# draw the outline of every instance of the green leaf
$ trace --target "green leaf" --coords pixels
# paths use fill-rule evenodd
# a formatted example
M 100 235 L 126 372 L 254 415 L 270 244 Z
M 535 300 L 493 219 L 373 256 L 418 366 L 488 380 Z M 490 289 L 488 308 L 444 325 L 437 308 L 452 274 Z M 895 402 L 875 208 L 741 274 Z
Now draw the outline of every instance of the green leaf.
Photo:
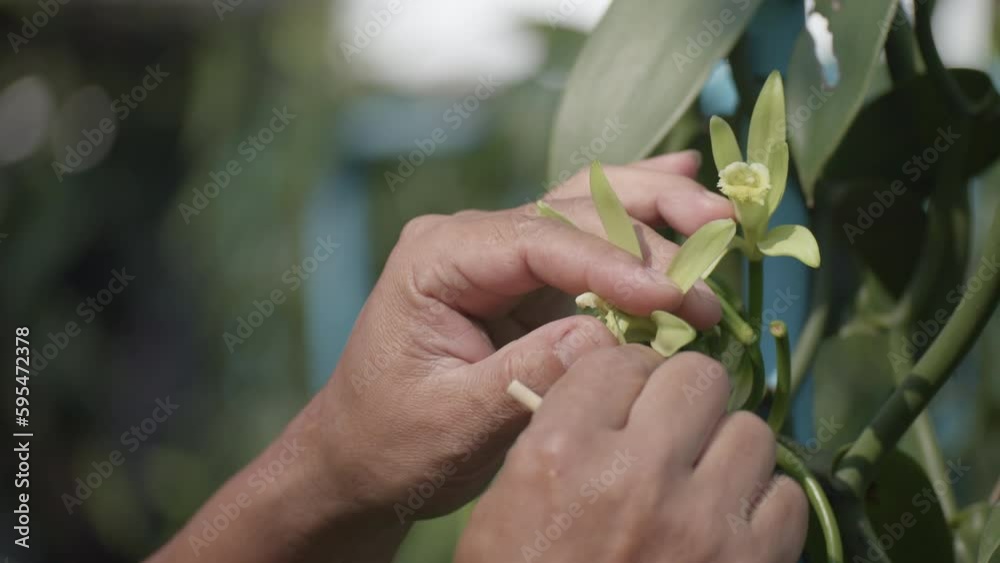
M 622 204 L 613 190 L 599 163 L 595 161 L 591 164 L 590 177 L 591 196 L 607 235 L 609 241 L 642 260 L 643 256 L 631 217 L 627 213 Z
M 797 167 L 803 191 L 809 205 L 813 205 L 816 183 L 827 161 L 837 148 L 862 105 L 898 4 L 898 0 L 868 0 L 861 2 L 819 3 L 817 9 L 828 19 L 833 37 L 833 47 L 839 68 L 839 82 L 831 89 L 825 82 L 814 52 L 814 41 L 806 29 L 801 32 L 794 46 L 788 69 L 787 105 L 790 109 L 789 145 Z
M 965 507 L 952 518 L 950 522 L 953 534 L 956 560 L 965 563 L 976 563 L 986 523 L 990 517 L 991 507 L 988 502 L 982 501 Z
M 625 164 L 649 154 L 693 102 L 718 61 L 727 54 L 763 0 L 703 0 L 695 2 L 665 2 L 661 0 L 615 0 L 586 42 L 570 74 L 555 120 L 549 156 L 549 179 L 566 180 L 580 167 L 579 154 L 581 148 L 600 143 L 602 162 Z M 695 40 L 699 36 L 711 35 L 711 40 L 704 45 Z
M 978 563 L 996 563 L 1000 562 L 1000 504 L 993 507 L 989 518 L 986 523 L 980 540 L 978 558 Z
M 540 215 L 561 221 L 571 226 L 575 227 L 575 224 L 568 218 L 553 208 L 547 203 L 539 199 L 536 203 L 538 208 Z
M 710 132 L 713 157 L 717 168 L 720 171 L 733 162 L 742 162 L 743 158 L 733 130 L 725 120 L 717 116 L 712 116 L 710 120 Z
M 850 182 L 831 184 L 832 191 L 833 225 L 839 225 L 834 234 L 838 242 L 858 257 L 862 263 L 874 273 L 877 278 L 894 297 L 898 297 L 904 291 L 925 251 L 921 242 L 925 239 L 928 226 L 928 219 L 923 199 L 909 194 L 897 196 L 887 208 L 878 200 L 888 201 L 885 194 L 893 195 L 890 181 L 873 178 L 865 178 Z
M 755 162 L 768 165 L 771 160 L 771 152 L 780 143 L 784 143 L 786 139 L 786 127 L 785 104 L 782 80 L 779 71 L 772 71 L 759 94 L 752 113 L 749 129 L 747 148 L 747 162 Z
M 758 243 L 758 249 L 764 254 L 770 256 L 788 256 L 793 257 L 810 267 L 818 268 L 820 264 L 820 256 L 817 242 L 809 229 L 800 225 L 782 225 L 768 231 Z
M 697 335 L 695 329 L 682 319 L 664 311 L 654 311 L 650 317 L 657 327 L 656 336 L 650 345 L 656 351 L 665 357 L 669 357 L 694 340 Z
M 818 431 L 825 429 L 823 442 L 816 439 L 814 444 L 807 442 L 807 446 L 819 446 L 828 451 L 835 451 L 856 438 L 878 411 L 882 404 L 894 391 L 894 378 L 889 356 L 888 336 L 883 333 L 855 333 L 850 335 L 831 337 L 822 342 L 816 356 L 813 371 L 814 382 L 813 403 L 814 428 Z
M 711 273 L 711 269 L 718 263 L 719 257 L 725 254 L 736 233 L 736 223 L 731 219 L 719 219 L 707 223 L 700 228 L 685 241 L 669 265 L 666 274 L 683 292 L 687 291 L 701 278 Z
M 768 214 L 773 215 L 781 200 L 786 187 L 789 155 L 787 143 L 782 142 L 774 146 L 769 155 L 770 158 L 767 167 L 769 171 L 771 183 L 771 188 L 767 195 L 767 200 Z
M 914 194 L 927 195 L 942 169 L 939 163 L 922 170 L 913 159 L 932 146 L 944 147 L 943 155 L 947 155 L 955 145 L 959 132 L 958 123 L 932 77 L 921 75 L 895 87 L 866 105 L 859 113 L 822 172 L 822 179 L 830 181 L 879 177 L 885 180 L 883 190 L 896 181 L 901 182 L 900 188 Z M 1000 143 L 995 142 L 995 133 L 1000 127 L 1000 113 L 992 112 L 967 124 L 971 132 L 964 164 L 964 177 L 968 178 L 981 172 L 1000 155 Z M 989 76 L 980 71 L 952 68 L 949 72 L 970 97 L 981 100 L 993 87 Z
M 919 464 L 907 455 L 896 450 L 886 456 L 879 471 L 879 476 L 865 494 L 865 509 L 875 533 L 880 536 L 887 535 L 891 542 L 885 541 L 885 551 L 890 561 L 899 562 L 922 561 L 940 563 L 952 563 L 954 559 L 953 540 L 938 498 L 930 481 Z

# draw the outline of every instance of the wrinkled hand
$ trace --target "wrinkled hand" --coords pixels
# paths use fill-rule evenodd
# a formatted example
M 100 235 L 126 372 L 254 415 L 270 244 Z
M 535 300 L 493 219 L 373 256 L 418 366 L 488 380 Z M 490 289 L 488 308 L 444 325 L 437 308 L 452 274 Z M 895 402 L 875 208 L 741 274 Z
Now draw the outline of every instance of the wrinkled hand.
M 802 488 L 788 477 L 772 477 L 775 464 L 775 438 L 765 422 L 745 410 L 725 415 L 730 383 L 721 364 L 700 354 L 684 352 L 665 361 L 650 349 L 632 344 L 593 352 L 575 363 L 547 394 L 535 417 L 511 450 L 500 476 L 477 504 L 457 550 L 456 563 L 506 563 L 512 561 L 580 562 L 791 563 L 797 561 L 806 538 L 808 507 Z
M 528 421 L 526 414 L 504 391 L 513 377 L 542 394 L 583 354 L 618 344 L 600 322 L 588 316 L 573 316 L 573 295 L 592 290 L 628 313 L 645 315 L 656 309 L 674 312 L 699 329 L 719 321 L 719 306 L 710 290 L 701 284 L 685 296 L 663 275 L 677 246 L 657 234 L 653 227 L 667 224 L 687 235 L 706 222 L 733 214 L 728 200 L 710 193 L 691 179 L 699 165 L 696 153 L 677 153 L 622 167 L 607 167 L 606 172 L 628 212 L 637 220 L 636 227 L 647 258 L 645 263 L 607 242 L 590 196 L 587 176 L 581 173 L 549 194 L 545 201 L 572 220 L 581 230 L 539 215 L 534 204 L 497 212 L 467 211 L 451 216 L 425 216 L 412 220 L 404 230 L 360 316 L 334 375 L 309 408 L 318 420 L 327 422 L 320 441 L 329 475 L 359 508 L 390 514 L 402 522 L 447 513 L 475 497 L 493 477 L 512 441 Z M 613 368 L 602 375 L 613 381 L 620 375 Z M 563 405 L 569 417 L 578 414 L 574 405 Z

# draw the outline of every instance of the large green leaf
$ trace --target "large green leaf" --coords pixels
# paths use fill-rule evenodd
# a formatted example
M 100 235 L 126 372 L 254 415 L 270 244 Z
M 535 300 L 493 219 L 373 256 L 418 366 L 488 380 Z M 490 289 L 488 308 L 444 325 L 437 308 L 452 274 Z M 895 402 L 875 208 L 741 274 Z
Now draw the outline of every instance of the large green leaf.
M 950 530 L 932 484 L 919 464 L 904 453 L 897 450 L 886 456 L 880 469 L 879 476 L 869 489 L 865 499 L 866 512 L 879 542 L 892 562 L 917 562 L 952 563 L 954 559 L 953 542 Z
M 991 514 L 985 525 L 979 544 L 978 563 L 996 563 L 1000 562 L 1000 504 L 993 506 Z
M 938 161 L 955 145 L 958 134 L 957 121 L 949 112 L 949 106 L 932 78 L 927 75 L 922 75 L 897 86 L 865 106 L 858 115 L 822 172 L 822 177 L 827 180 L 851 180 L 863 177 L 881 177 L 891 182 L 900 181 L 897 191 L 926 195 L 942 167 Z M 968 124 L 972 131 L 964 166 L 965 177 L 970 177 L 982 171 L 1000 155 L 1000 144 L 995 141 L 996 132 L 1000 125 L 1000 113 L 993 112 Z M 949 71 L 967 94 L 977 100 L 993 88 L 990 78 L 982 72 L 964 69 L 954 69 Z M 930 149 L 936 154 L 923 154 Z
M 893 393 L 894 383 L 892 368 L 888 356 L 888 337 L 883 333 L 857 333 L 847 336 L 837 336 L 824 341 L 818 350 L 814 366 L 814 414 L 816 434 L 812 442 L 805 443 L 812 450 L 821 447 L 825 450 L 834 450 L 854 440 L 878 411 L 885 399 Z
M 787 100 L 789 127 L 789 145 L 798 169 L 803 191 L 809 203 L 813 201 L 815 185 L 827 161 L 836 149 L 862 105 L 888 30 L 899 0 L 867 0 L 818 4 L 817 9 L 828 19 L 833 37 L 833 48 L 839 67 L 839 81 L 830 89 L 825 83 L 820 66 L 815 56 L 813 39 L 807 31 L 802 31 L 793 49 L 788 71 Z
M 921 198 L 903 195 L 893 192 L 894 181 L 882 178 L 860 178 L 853 181 L 824 184 L 829 190 L 832 202 L 834 224 L 838 226 L 833 235 L 844 245 L 852 251 L 894 297 L 898 297 L 907 285 L 923 252 L 922 246 L 927 226 L 927 216 Z
M 584 46 L 572 70 L 555 121 L 549 156 L 549 178 L 562 181 L 595 157 L 609 163 L 623 164 L 646 155 L 656 146 L 693 101 L 719 59 L 726 56 L 763 0 L 705 0 L 686 2 L 655 0 L 618 0 L 613 3 Z
M 982 537 L 983 538 L 985 525 L 990 515 L 991 507 L 988 502 L 977 502 L 962 509 L 950 522 L 953 533 L 956 558 L 961 563 L 977 563 L 977 557 Z
M 591 164 L 590 177 L 591 196 L 609 241 L 639 258 L 644 258 L 641 249 L 632 220 L 612 188 L 599 163 L 595 161 Z

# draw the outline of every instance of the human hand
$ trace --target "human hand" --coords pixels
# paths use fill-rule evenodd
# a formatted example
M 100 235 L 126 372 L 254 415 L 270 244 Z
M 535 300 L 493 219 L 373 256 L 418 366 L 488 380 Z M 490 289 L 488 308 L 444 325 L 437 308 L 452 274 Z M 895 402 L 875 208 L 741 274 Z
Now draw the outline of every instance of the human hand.
M 318 430 L 312 442 L 324 457 L 322 478 L 364 512 L 378 512 L 402 523 L 451 511 L 477 495 L 495 474 L 509 446 L 529 418 L 504 391 L 514 377 L 542 393 L 576 360 L 589 351 L 618 344 L 595 318 L 573 315 L 573 296 L 591 290 L 627 312 L 644 316 L 655 310 L 671 311 L 701 329 L 715 324 L 721 315 L 713 293 L 701 284 L 684 296 L 663 274 L 677 247 L 652 229 L 667 223 L 686 235 L 713 219 L 732 216 L 728 201 L 707 191 L 691 179 L 699 165 L 696 152 L 658 157 L 625 167 L 606 167 L 607 174 L 629 214 L 637 220 L 636 228 L 647 259 L 643 262 L 603 239 L 603 228 L 589 196 L 587 175 L 579 174 L 544 199 L 581 229 L 539 216 L 534 204 L 497 212 L 467 211 L 451 216 L 422 216 L 410 222 L 405 228 L 357 322 L 335 374 L 306 411 Z
M 594 352 L 577 361 L 547 394 L 533 420 L 514 445 L 494 485 L 481 497 L 461 539 L 455 561 L 482 563 L 522 560 L 626 562 L 667 561 L 674 563 L 714 562 L 794 563 L 802 551 L 808 524 L 808 504 L 801 487 L 787 476 L 773 476 L 776 441 L 766 422 L 745 410 L 726 415 L 729 381 L 721 364 L 705 356 L 687 351 L 666 360 L 644 346 L 628 345 Z

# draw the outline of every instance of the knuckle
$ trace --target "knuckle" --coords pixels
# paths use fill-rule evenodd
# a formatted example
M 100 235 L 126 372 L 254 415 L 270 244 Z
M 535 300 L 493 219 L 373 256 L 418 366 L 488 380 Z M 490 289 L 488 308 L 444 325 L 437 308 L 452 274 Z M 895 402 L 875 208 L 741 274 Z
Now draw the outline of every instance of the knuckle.
M 719 556 L 722 552 L 728 537 L 723 529 L 725 525 L 724 521 L 720 523 L 717 513 L 707 508 L 705 503 L 695 501 L 690 503 L 690 510 L 674 512 L 668 515 L 666 529 L 675 544 L 684 546 L 684 551 L 679 560 L 695 563 L 707 563 L 719 560 Z
M 546 432 L 526 436 L 513 447 L 508 457 L 508 464 L 515 475 L 525 479 L 545 478 L 556 477 L 565 473 L 568 468 L 568 464 L 575 447 L 573 439 L 568 432 L 560 429 L 547 429 Z
M 409 242 L 417 239 L 423 236 L 430 230 L 440 224 L 446 218 L 441 215 L 422 215 L 410 219 L 404 226 L 400 234 L 400 241 L 405 242 Z
M 641 374 L 644 378 L 648 376 L 654 366 L 662 362 L 664 358 L 647 346 L 639 344 L 626 344 L 609 348 L 605 348 L 594 352 L 588 360 L 587 364 L 591 366 L 597 365 L 604 369 L 613 369 L 620 372 L 631 374 Z
M 739 433 L 741 440 L 748 450 L 756 452 L 773 461 L 776 455 L 776 444 L 773 432 L 766 422 L 758 416 L 748 411 L 737 411 L 729 415 L 728 423 L 732 425 Z
M 727 400 L 731 391 L 731 383 L 725 366 L 716 360 L 698 352 L 686 351 L 677 354 L 668 360 L 663 369 L 683 371 L 683 379 L 684 383 L 714 396 L 721 401 Z

